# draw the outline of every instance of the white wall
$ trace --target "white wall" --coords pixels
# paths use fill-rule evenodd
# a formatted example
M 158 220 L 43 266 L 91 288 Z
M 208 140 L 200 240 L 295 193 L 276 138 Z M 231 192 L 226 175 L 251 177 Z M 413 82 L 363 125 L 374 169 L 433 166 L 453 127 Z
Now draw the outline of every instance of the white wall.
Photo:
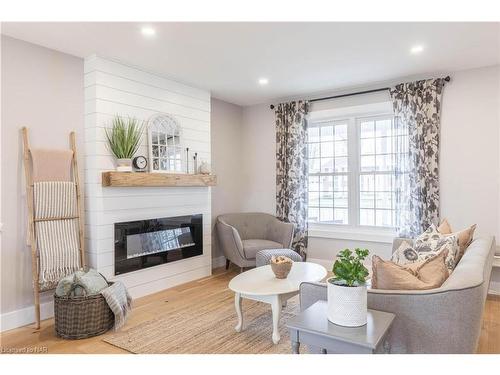
M 237 212 L 242 210 L 243 197 L 242 194 L 243 187 L 242 180 L 243 173 L 242 130 L 242 107 L 215 99 L 211 99 L 211 112 L 212 172 L 217 175 L 217 185 L 212 188 L 212 226 L 215 225 L 215 221 L 218 215 L 226 213 Z M 216 234 L 215 227 L 213 226 L 212 241 L 212 247 L 213 267 L 220 266 L 224 263 L 223 254 L 218 242 Z
M 123 280 L 133 298 L 153 293 L 172 286 L 206 276 L 211 275 L 211 187 L 152 188 L 148 187 L 121 188 L 101 186 L 101 175 L 103 171 L 115 169 L 114 158 L 106 146 L 104 129 L 110 126 L 114 115 L 134 117 L 141 121 L 146 121 L 154 114 L 167 113 L 175 117 L 181 127 L 182 142 L 184 147 L 189 147 L 191 154 L 197 151 L 200 161 L 211 162 L 210 121 L 210 92 L 191 87 L 139 69 L 96 56 L 85 59 L 85 120 L 86 174 L 85 196 L 86 200 L 86 252 L 91 265 L 108 278 Z M 114 223 L 128 221 L 196 214 L 203 214 L 203 255 L 120 275 L 114 277 Z M 147 155 L 147 137 L 143 137 L 142 145 L 137 154 Z
M 500 238 L 499 200 L 500 196 L 499 185 L 500 170 L 499 159 L 500 134 L 499 105 L 500 96 L 499 92 L 500 68 L 496 66 L 451 73 L 452 80 L 444 88 L 441 128 L 441 216 L 448 218 L 454 228 L 462 228 L 473 223 L 478 223 L 477 235 L 490 234 Z M 275 136 L 274 115 L 268 103 L 244 108 L 243 121 L 245 160 L 245 194 L 248 198 L 245 210 L 258 210 L 275 213 Z M 331 261 L 338 250 L 346 247 L 365 246 L 381 256 L 388 256 L 390 252 L 390 243 L 385 243 L 319 238 L 312 237 L 309 243 L 309 258 Z M 312 110 L 385 101 L 389 100 L 388 93 L 378 93 L 313 104 Z M 400 81 L 416 79 L 412 77 Z M 398 82 L 387 82 L 391 85 Z
M 83 88 L 83 60 L 78 58 L 8 37 L 1 36 L 1 67 L 2 71 L 1 92 L 1 170 L 2 194 L 1 201 L 3 222 L 1 259 L 0 299 L 0 311 L 2 315 L 2 329 L 19 318 L 27 317 L 28 321 L 34 318 L 30 248 L 26 244 L 26 206 L 24 172 L 22 160 L 22 141 L 20 131 L 21 126 L 29 126 L 31 146 L 35 147 L 56 148 L 69 148 L 69 131 L 76 131 L 79 153 L 80 168 L 84 166 L 83 148 L 84 128 L 83 113 L 84 109 Z M 42 302 L 49 300 L 50 294 L 42 296 Z

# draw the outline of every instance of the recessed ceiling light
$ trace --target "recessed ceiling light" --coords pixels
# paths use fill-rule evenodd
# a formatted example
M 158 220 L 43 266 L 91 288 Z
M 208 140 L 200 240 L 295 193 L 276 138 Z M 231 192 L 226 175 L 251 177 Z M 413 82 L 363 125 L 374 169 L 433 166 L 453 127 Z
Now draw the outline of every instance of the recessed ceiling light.
M 156 32 L 152 27 L 142 27 L 141 32 L 144 36 L 149 36 L 147 37 L 153 36 L 157 33 Z
M 424 46 L 422 45 L 416 45 L 414 46 L 410 49 L 410 53 L 414 54 L 418 54 L 422 52 L 424 50 Z
M 259 84 L 262 85 L 266 85 L 270 82 L 269 81 L 267 78 L 260 78 L 258 81 Z

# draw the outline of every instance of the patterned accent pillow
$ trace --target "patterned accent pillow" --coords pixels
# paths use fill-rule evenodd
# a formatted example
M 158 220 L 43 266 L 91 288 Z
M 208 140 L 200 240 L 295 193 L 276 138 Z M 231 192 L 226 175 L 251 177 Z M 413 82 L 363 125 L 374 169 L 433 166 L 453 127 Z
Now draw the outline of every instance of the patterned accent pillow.
M 397 264 L 402 265 L 423 261 L 433 257 L 445 250 L 447 250 L 446 265 L 450 272 L 455 268 L 459 253 L 460 250 L 457 236 L 453 235 L 444 235 L 439 232 L 434 224 L 430 226 L 425 232 L 415 239 L 413 247 L 408 242 L 404 241 L 396 251 L 392 255 L 391 260 Z

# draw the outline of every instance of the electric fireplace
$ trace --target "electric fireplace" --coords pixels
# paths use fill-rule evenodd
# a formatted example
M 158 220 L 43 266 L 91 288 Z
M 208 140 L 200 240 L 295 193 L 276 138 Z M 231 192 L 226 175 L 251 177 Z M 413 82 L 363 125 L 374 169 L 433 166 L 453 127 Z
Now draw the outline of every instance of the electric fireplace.
M 115 235 L 115 275 L 118 275 L 199 255 L 203 254 L 203 226 L 201 213 L 195 215 L 152 219 L 127 222 L 115 223 L 114 227 Z

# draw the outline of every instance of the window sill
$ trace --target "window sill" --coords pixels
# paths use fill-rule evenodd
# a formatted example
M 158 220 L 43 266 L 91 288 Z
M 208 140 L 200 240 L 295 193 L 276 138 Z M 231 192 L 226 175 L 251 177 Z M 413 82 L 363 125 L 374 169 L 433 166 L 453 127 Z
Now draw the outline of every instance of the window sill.
M 337 225 L 309 223 L 308 237 L 347 240 L 381 243 L 391 244 L 396 236 L 396 232 L 392 229 L 379 228 L 375 228 L 351 227 L 347 226 L 345 227 Z

